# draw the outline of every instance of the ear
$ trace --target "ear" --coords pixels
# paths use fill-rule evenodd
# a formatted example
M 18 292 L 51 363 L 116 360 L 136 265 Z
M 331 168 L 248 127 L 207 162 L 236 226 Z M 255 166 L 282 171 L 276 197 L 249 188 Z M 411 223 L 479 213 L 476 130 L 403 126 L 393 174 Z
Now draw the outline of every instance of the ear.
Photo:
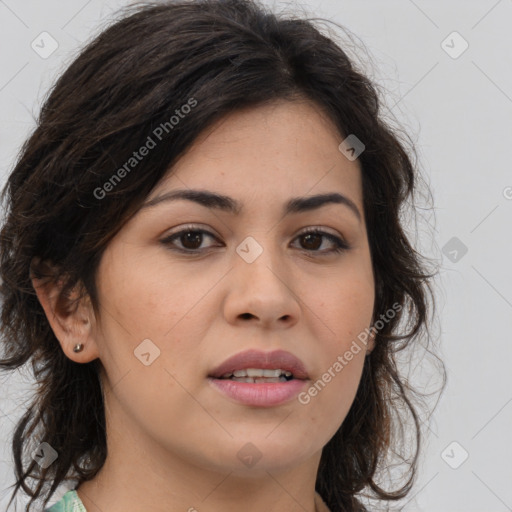
M 98 348 L 94 334 L 95 320 L 94 311 L 89 296 L 83 293 L 83 287 L 77 286 L 68 292 L 63 293 L 64 278 L 57 280 L 53 277 L 57 274 L 57 267 L 46 261 L 42 263 L 39 258 L 34 258 L 31 263 L 30 270 L 30 278 L 40 303 L 45 312 L 48 321 L 66 356 L 73 361 L 80 363 L 89 362 L 99 357 Z M 78 342 L 84 346 L 81 352 L 74 352 L 73 348 Z

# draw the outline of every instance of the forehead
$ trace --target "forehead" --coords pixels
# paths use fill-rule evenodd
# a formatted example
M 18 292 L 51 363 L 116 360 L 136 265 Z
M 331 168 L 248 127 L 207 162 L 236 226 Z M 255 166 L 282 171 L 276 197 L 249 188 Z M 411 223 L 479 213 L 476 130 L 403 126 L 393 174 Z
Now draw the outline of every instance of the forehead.
M 164 191 L 186 187 L 213 190 L 243 200 L 257 198 L 267 204 L 274 202 L 282 203 L 283 194 L 287 197 L 332 192 L 339 192 L 349 196 L 356 204 L 361 205 L 362 197 L 360 168 L 358 160 L 351 161 L 338 149 L 343 138 L 334 124 L 315 103 L 303 101 L 298 102 L 280 101 L 267 105 L 254 107 L 236 111 L 222 118 L 202 133 L 157 186 L 148 199 L 152 198 Z

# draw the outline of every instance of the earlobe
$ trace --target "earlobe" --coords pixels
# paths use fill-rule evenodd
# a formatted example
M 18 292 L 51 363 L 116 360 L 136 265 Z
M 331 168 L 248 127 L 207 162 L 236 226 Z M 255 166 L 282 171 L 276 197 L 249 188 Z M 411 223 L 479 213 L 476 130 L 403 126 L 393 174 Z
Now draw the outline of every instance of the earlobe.
M 78 285 L 67 293 L 64 289 L 65 278 L 58 277 L 58 268 L 47 262 L 43 262 L 38 258 L 33 258 L 30 270 L 30 276 L 32 284 L 49 323 L 64 352 L 68 358 L 76 362 L 83 363 L 88 362 L 98 357 L 97 345 L 93 335 L 93 326 L 94 312 L 88 297 Z

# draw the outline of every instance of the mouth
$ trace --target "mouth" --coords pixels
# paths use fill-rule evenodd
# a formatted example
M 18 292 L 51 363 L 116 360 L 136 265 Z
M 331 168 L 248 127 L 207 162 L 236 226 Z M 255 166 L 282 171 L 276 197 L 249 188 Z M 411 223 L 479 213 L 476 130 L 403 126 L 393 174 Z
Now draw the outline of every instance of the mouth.
M 248 350 L 237 354 L 229 358 L 211 372 L 208 376 L 217 379 L 228 379 L 240 382 L 255 383 L 274 382 L 283 382 L 295 379 L 302 380 L 307 380 L 309 377 L 304 364 L 299 358 L 289 352 L 282 350 L 277 350 L 270 352 L 264 352 L 256 350 Z
M 268 353 L 254 350 L 250 350 L 238 354 L 225 361 L 208 375 L 208 380 L 212 386 L 226 397 L 237 403 L 251 406 L 268 407 L 280 405 L 290 401 L 304 388 L 309 377 L 305 367 L 301 360 L 289 352 L 280 350 Z

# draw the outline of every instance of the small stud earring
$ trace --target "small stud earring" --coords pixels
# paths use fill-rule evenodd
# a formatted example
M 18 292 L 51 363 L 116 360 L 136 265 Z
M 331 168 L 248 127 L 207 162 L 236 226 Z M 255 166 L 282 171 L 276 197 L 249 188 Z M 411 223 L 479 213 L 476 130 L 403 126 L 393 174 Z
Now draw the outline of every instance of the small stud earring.
M 83 349 L 83 344 L 79 343 L 77 344 L 73 347 L 73 351 L 76 353 L 82 351 Z

